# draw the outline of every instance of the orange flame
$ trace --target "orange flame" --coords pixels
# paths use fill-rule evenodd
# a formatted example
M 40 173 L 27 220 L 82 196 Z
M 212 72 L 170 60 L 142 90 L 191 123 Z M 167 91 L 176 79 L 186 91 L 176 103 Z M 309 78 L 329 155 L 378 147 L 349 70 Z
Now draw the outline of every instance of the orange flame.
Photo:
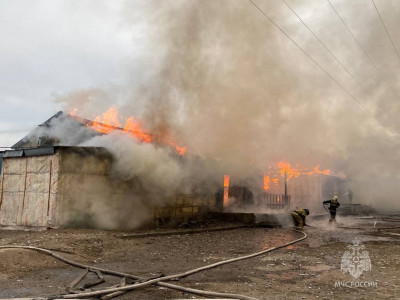
M 224 175 L 224 187 L 229 187 L 230 175 Z
M 152 136 L 154 136 L 146 130 L 142 128 L 142 123 L 138 121 L 132 116 L 125 120 L 125 126 L 121 129 L 121 124 L 119 120 L 118 111 L 113 105 L 104 113 L 100 116 L 96 116 L 92 122 L 85 124 L 89 127 L 99 132 L 107 134 L 115 130 L 123 131 L 125 133 L 129 134 L 134 137 L 141 142 L 145 143 L 149 143 L 153 140 Z M 177 152 L 181 155 L 185 155 L 187 148 L 186 146 L 181 147 L 177 145 L 172 141 L 168 141 L 168 144 L 174 147 Z M 70 116 L 76 117 L 77 108 L 76 108 L 70 112 Z
M 141 123 L 137 122 L 133 116 L 127 119 L 123 130 L 127 132 L 128 132 L 134 136 L 139 140 L 143 142 L 147 143 L 151 142 L 152 138 L 150 134 L 144 132 L 142 128 L 141 127 Z
M 268 175 L 264 175 L 264 189 L 266 192 L 269 188 L 270 178 Z
M 187 148 L 186 146 L 182 147 L 178 146 L 174 143 L 170 141 L 169 140 L 169 144 L 175 148 L 177 152 L 181 155 L 184 155 L 186 152 Z
M 300 171 L 297 170 L 292 168 L 290 163 L 284 162 L 285 161 L 281 161 L 277 163 L 277 165 L 279 169 L 279 172 L 283 178 L 285 173 L 285 171 L 288 179 L 293 178 L 291 177 L 296 177 L 296 178 L 301 175 Z
M 321 174 L 330 175 L 331 173 L 332 172 L 328 169 L 323 170 L 319 170 L 319 165 L 315 166 L 313 171 L 304 170 L 302 171 L 296 168 L 292 168 L 291 164 L 287 162 L 281 161 L 277 162 L 277 166 L 282 177 L 284 177 L 284 175 L 286 171 L 287 180 L 288 180 L 294 177 L 296 178 L 300 176 L 301 175 L 308 175 Z
M 102 117 L 100 116 L 95 117 L 95 118 L 91 127 L 97 131 L 107 134 L 116 129 L 121 127 L 121 125 L 119 121 L 118 120 L 118 112 L 116 108 L 112 106 L 109 110 L 104 113 L 103 113 Z
M 288 182 L 292 178 L 296 178 L 302 175 L 309 175 L 309 176 L 317 174 L 331 175 L 331 171 L 328 169 L 321 170 L 319 165 L 315 166 L 313 170 L 302 170 L 298 168 L 292 167 L 290 163 L 283 161 L 279 161 L 277 164 L 277 171 L 280 175 L 273 174 L 276 172 L 268 173 L 264 174 L 264 190 L 266 191 L 270 189 L 270 183 L 276 186 L 279 186 L 280 177 L 285 177 L 286 172 L 286 178 Z
M 330 171 L 331 170 L 327 169 L 320 171 L 319 169 L 319 165 L 317 165 L 314 169 L 314 173 L 329 175 L 330 175 Z
M 68 114 L 71 116 L 76 116 L 77 110 L 77 108 L 75 108 Z
M 224 175 L 224 191 L 223 202 L 223 206 L 226 207 L 228 203 L 229 195 L 229 187 L 230 175 Z

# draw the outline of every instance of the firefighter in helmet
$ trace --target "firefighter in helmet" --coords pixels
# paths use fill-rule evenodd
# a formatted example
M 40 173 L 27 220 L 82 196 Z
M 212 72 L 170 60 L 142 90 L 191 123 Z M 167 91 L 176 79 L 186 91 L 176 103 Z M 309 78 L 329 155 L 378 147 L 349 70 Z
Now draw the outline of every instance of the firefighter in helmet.
M 305 223 L 306 217 L 310 213 L 308 209 L 295 209 L 291 214 L 293 221 L 294 225 L 294 229 L 298 230 L 302 230 L 303 228 L 303 226 L 307 226 L 306 221 Z
M 329 204 L 329 206 L 330 218 L 329 223 L 336 223 L 336 216 L 337 208 L 340 207 L 340 202 L 339 204 L 338 198 L 339 197 L 335 196 L 333 198 L 329 200 L 323 201 L 323 205 L 328 204 Z

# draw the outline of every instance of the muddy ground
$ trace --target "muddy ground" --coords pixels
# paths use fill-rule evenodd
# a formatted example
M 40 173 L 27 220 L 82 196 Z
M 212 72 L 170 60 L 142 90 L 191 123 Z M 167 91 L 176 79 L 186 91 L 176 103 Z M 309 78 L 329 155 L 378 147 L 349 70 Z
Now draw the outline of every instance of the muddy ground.
M 171 283 L 198 289 L 240 294 L 260 299 L 400 299 L 400 232 L 398 228 L 377 230 L 373 227 L 395 227 L 400 225 L 394 222 L 376 223 L 371 219 L 340 218 L 340 225 L 351 227 L 360 227 L 366 229 L 351 229 L 326 226 L 327 220 L 308 220 L 314 227 L 308 227 L 304 230 L 309 237 L 297 244 L 277 250 L 265 255 L 237 262 L 201 272 Z M 119 232 L 92 230 L 64 229 L 54 229 L 42 231 L 0 230 L 0 246 L 9 245 L 27 245 L 49 249 L 69 259 L 82 263 L 142 276 L 147 278 L 161 274 L 168 275 L 185 271 L 222 260 L 240 256 L 283 244 L 302 236 L 290 228 L 261 228 L 239 228 L 225 231 L 205 232 L 186 234 L 185 229 L 181 229 L 181 234 L 159 236 L 133 237 L 132 234 L 144 232 Z M 33 297 L 54 295 L 65 293 L 65 289 L 83 270 L 70 266 L 47 255 L 29 250 L 15 249 L 0 249 L 0 298 Z M 350 274 L 341 272 L 341 262 L 343 254 L 357 236 L 370 256 L 372 269 L 363 273 L 357 280 Z M 186 299 L 202 297 L 160 287 L 153 286 L 129 292 L 115 299 Z M 105 287 L 119 283 L 120 279 L 105 274 L 106 282 L 100 286 Z M 351 282 L 367 282 L 377 286 L 351 287 Z M 235 225 L 233 224 L 212 223 L 204 225 L 208 228 Z M 92 281 L 96 278 L 91 273 L 78 287 L 87 282 Z M 346 282 L 347 287 L 335 287 L 335 282 Z M 158 229 L 149 232 L 165 232 L 171 229 Z

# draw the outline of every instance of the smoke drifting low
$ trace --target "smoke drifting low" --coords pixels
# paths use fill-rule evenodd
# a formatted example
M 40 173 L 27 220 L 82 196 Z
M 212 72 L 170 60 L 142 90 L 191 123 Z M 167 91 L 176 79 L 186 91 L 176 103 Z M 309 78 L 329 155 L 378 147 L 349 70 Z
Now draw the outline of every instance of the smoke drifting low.
M 186 145 L 189 153 L 213 160 L 222 168 L 215 171 L 211 163 L 197 172 L 205 177 L 214 174 L 213 178 L 225 173 L 237 178 L 246 178 L 257 172 L 262 172 L 281 159 L 310 169 L 316 165 L 332 170 L 335 175 L 346 176 L 354 193 L 354 201 L 396 208 L 400 188 L 398 184 L 400 159 L 400 128 L 395 117 L 399 112 L 399 106 L 392 91 L 400 92 L 398 85 L 388 86 L 384 81 L 390 72 L 374 73 L 365 84 L 366 94 L 322 47 L 285 5 L 275 1 L 257 2 L 289 35 L 335 78 L 336 82 L 324 72 L 248 1 L 128 1 L 123 10 L 123 24 L 133 30 L 143 30 L 143 36 L 137 41 L 145 51 L 142 55 L 126 62 L 131 74 L 131 82 L 120 91 L 86 90 L 80 103 L 80 91 L 57 99 L 71 109 L 76 107 L 88 117 L 107 98 L 110 106 L 118 102 L 121 111 L 128 116 L 132 114 L 144 121 L 144 127 L 157 134 L 172 136 L 181 144 Z M 119 139 L 111 135 L 93 139 L 89 144 L 107 147 L 117 158 L 117 174 L 128 178 L 139 176 L 152 188 L 157 181 L 159 187 L 155 194 L 165 190 L 172 191 L 186 180 L 186 171 L 161 148 Z M 363 65 L 368 66 L 368 62 L 346 32 L 337 24 L 339 18 L 319 2 L 297 2 L 294 6 L 301 14 L 306 7 L 320 17 L 313 20 L 312 27 L 332 49 L 337 57 L 347 63 L 352 75 L 362 81 L 366 75 Z M 375 55 L 374 42 L 360 31 L 357 36 L 366 51 L 372 53 L 379 70 L 387 62 Z M 352 26 L 376 26 L 376 16 L 370 15 Z M 349 15 L 359 13 L 356 5 L 343 8 L 344 3 L 336 3 Z M 352 48 L 338 46 L 352 44 Z M 355 97 L 349 96 L 345 89 Z
M 83 146 L 105 147 L 110 151 L 115 160 L 111 172 L 113 177 L 124 181 L 137 180 L 146 194 L 146 198 L 160 205 L 165 199 L 178 193 L 203 193 L 214 192 L 218 186 L 218 180 L 222 173 L 213 161 L 199 158 L 190 154 L 184 157 L 180 157 L 171 147 L 160 147 L 150 143 L 144 144 L 125 134 L 116 132 L 106 135 L 96 137 L 80 145 Z

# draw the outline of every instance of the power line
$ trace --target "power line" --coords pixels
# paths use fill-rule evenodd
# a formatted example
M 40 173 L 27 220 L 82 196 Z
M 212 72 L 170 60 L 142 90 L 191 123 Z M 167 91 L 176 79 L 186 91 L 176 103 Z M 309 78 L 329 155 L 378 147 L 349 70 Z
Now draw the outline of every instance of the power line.
M 391 0 L 389 0 L 390 3 L 393 10 L 393 13 L 395 17 L 396 21 L 397 24 L 400 25 L 399 17 L 397 11 L 396 7 L 394 5 Z
M 399 16 L 398 11 L 392 1 L 393 0 L 390 0 L 391 6 L 393 7 L 394 13 L 398 21 L 399 24 Z
M 375 8 L 376 12 L 377 12 L 382 24 L 383 24 L 385 30 L 388 36 L 395 51 L 400 62 L 400 56 L 397 50 L 397 49 L 394 44 L 392 39 L 384 22 L 374 1 L 375 0 L 371 0 Z
M 364 92 L 366 94 L 368 94 L 368 92 L 362 85 L 352 74 L 346 67 L 337 57 L 320 39 L 302 19 L 286 1 L 287 0 L 282 0 L 286 5 L 295 15 L 302 23 L 313 35 L 319 42 L 329 53 L 341 66 L 357 84 Z M 368 95 L 368 96 L 372 98 L 372 97 Z
M 327 0 L 330 5 L 337 15 L 355 42 L 363 52 L 368 59 L 370 63 L 374 66 L 375 69 L 380 75 L 381 73 L 376 65 L 373 61 L 369 54 L 367 52 L 361 45 L 358 41 L 357 39 L 346 23 L 337 10 L 334 6 L 330 1 L 331 0 Z M 393 88 L 387 81 L 385 77 L 382 76 L 383 79 L 386 84 L 392 91 L 394 95 L 398 98 L 399 98 L 399 96 Z
M 293 43 L 310 59 L 327 75 L 344 91 L 361 107 L 377 122 L 380 124 L 380 123 L 375 117 L 368 109 L 368 108 L 358 101 L 358 99 L 354 96 L 342 85 L 327 71 L 315 60 L 314 60 L 310 54 L 309 54 L 298 45 L 292 38 L 275 23 L 266 13 L 262 10 L 251 0 L 248 0 L 273 24 Z

